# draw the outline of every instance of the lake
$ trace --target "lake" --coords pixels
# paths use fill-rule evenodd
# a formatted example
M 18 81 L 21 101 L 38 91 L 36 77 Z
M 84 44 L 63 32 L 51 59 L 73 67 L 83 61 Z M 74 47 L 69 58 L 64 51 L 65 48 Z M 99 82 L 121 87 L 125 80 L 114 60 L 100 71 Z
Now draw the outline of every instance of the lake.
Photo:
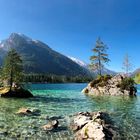
M 47 140 L 69 140 L 73 139 L 73 133 L 69 130 L 68 125 L 70 121 L 68 116 L 75 113 L 83 111 L 104 111 L 108 112 L 113 120 L 115 125 L 119 130 L 121 134 L 121 139 L 140 139 L 140 86 L 138 86 L 138 96 L 133 98 L 127 97 L 102 96 L 94 97 L 90 98 L 81 93 L 81 90 L 88 84 L 32 84 L 29 88 L 35 97 L 28 99 L 8 99 L 0 98 L 0 139 L 20 139 Z M 47 123 L 46 117 L 52 117 L 54 116 L 60 118 L 60 125 L 61 125 L 59 130 L 54 132 L 46 132 L 41 129 L 41 125 L 42 126 Z M 19 116 L 15 113 L 22 107 L 37 108 L 41 110 L 41 116 Z

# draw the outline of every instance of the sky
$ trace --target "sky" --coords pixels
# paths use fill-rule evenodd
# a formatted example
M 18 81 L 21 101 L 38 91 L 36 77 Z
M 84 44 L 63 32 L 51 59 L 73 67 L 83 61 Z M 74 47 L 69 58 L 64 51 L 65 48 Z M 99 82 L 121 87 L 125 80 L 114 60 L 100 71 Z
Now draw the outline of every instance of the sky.
M 122 71 L 122 65 L 124 57 L 127 53 L 130 57 L 130 60 L 133 65 L 133 70 L 140 67 L 139 59 L 140 45 L 140 0 L 0 0 L 0 40 L 6 39 L 13 32 L 22 33 L 34 39 L 37 39 L 42 41 L 49 45 L 51 48 L 65 55 L 74 57 L 79 59 L 87 63 L 91 63 L 89 59 L 92 54 L 93 56 L 92 50 L 98 37 L 109 47 L 108 51 L 109 57 L 111 61 L 109 63 L 106 67 L 112 70 L 117 71 Z

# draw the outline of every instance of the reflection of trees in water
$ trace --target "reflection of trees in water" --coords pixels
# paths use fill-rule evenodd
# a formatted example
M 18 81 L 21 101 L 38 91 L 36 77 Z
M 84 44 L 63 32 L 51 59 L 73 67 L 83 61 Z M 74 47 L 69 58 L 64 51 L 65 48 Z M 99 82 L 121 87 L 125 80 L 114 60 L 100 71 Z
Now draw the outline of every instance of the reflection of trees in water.
M 137 119 L 138 118 L 140 119 L 140 110 L 138 110 L 137 106 L 139 105 L 140 107 L 140 102 L 139 97 L 135 97 L 123 96 L 125 97 L 119 96 L 94 96 L 90 99 L 89 99 L 91 103 L 91 110 L 95 110 L 96 107 L 96 110 L 106 111 L 109 112 L 112 118 L 115 123 L 115 124 L 119 129 L 122 138 L 136 138 L 140 137 L 139 135 L 138 137 L 140 130 L 140 126 L 139 122 L 140 120 Z
M 135 107 L 135 104 L 137 100 L 138 99 L 134 97 L 132 98 L 128 96 L 124 97 L 120 96 L 92 96 L 92 98 L 90 97 L 89 99 L 91 103 L 91 110 L 95 110 L 95 108 L 99 108 L 100 110 L 104 109 L 102 110 L 106 110 L 110 112 L 114 112 L 115 113 L 117 111 L 122 111 L 122 110 L 126 112 L 128 112 Z

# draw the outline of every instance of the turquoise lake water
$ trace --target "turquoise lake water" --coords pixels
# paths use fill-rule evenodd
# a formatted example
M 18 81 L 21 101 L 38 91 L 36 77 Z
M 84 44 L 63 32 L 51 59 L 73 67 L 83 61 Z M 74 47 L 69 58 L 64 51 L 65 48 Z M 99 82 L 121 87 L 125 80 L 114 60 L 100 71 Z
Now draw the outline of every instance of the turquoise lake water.
M 30 139 L 37 140 L 66 140 L 73 139 L 73 133 L 69 130 L 68 125 L 70 121 L 69 116 L 75 113 L 83 111 L 105 111 L 109 113 L 114 122 L 114 124 L 118 129 L 121 135 L 120 139 L 132 139 L 136 140 L 140 139 L 140 86 L 138 86 L 138 96 L 133 98 L 127 97 L 98 96 L 90 98 L 81 93 L 81 90 L 88 84 L 34 84 L 30 86 L 30 91 L 34 94 L 35 98 L 25 99 L 6 99 L 0 98 L 0 139 L 16 140 L 17 139 L 22 140 L 26 139 L 26 140 Z M 58 130 L 54 132 L 46 132 L 41 129 L 41 125 L 42 126 L 47 123 L 46 118 L 55 117 L 59 118 L 60 126 Z M 22 107 L 37 108 L 42 111 L 40 116 L 19 116 L 15 113 Z

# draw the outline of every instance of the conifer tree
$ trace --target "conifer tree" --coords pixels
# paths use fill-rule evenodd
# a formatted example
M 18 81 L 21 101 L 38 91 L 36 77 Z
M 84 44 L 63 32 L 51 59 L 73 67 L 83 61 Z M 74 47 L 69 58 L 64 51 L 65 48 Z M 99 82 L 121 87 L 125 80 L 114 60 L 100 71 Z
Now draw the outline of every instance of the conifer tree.
M 98 38 L 96 42 L 96 44 L 92 51 L 93 51 L 94 55 L 90 57 L 91 63 L 90 65 L 91 69 L 95 70 L 93 71 L 98 71 L 98 73 L 101 77 L 102 74 L 102 71 L 104 67 L 104 64 L 109 62 L 110 60 L 108 58 L 108 54 L 106 52 L 107 48 L 108 49 L 106 45 L 102 42 L 100 38 Z
M 3 80 L 5 80 L 9 82 L 10 90 L 11 91 L 13 83 L 20 84 L 20 83 L 22 79 L 23 73 L 22 61 L 21 56 L 17 53 L 15 49 L 10 49 L 10 50 L 5 58 L 5 59 L 2 72 L 3 76 Z

